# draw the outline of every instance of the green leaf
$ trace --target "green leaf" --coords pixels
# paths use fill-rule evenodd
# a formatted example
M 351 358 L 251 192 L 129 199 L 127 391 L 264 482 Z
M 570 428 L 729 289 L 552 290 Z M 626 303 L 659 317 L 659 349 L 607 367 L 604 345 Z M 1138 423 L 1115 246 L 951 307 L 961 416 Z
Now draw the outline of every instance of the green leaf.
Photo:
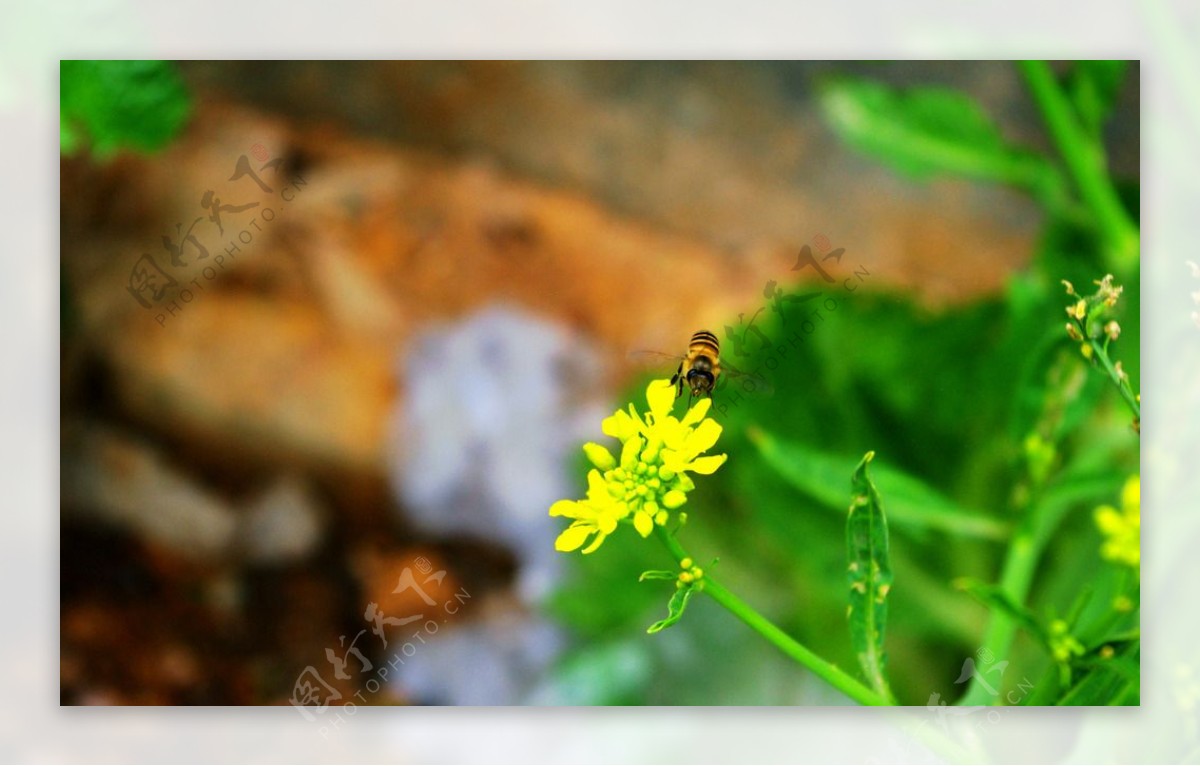
M 890 519 L 899 526 L 916 533 L 938 530 L 963 537 L 1005 541 L 1010 533 L 1009 525 L 960 506 L 921 481 L 899 470 L 877 463 L 872 472 L 881 491 L 888 496 Z M 769 466 L 793 486 L 833 509 L 840 509 L 845 499 L 840 487 L 853 462 L 851 458 L 834 456 L 794 442 L 787 442 L 753 427 L 748 433 Z
M 884 642 L 887 615 L 887 597 L 893 578 L 888 552 L 888 536 L 887 523 L 878 491 L 868 475 L 867 466 L 874 457 L 874 452 L 868 452 L 855 470 L 852 480 L 853 495 L 847 518 L 846 535 L 849 563 L 848 569 L 849 597 L 848 617 L 853 647 L 865 676 L 873 689 L 888 699 L 893 697 L 887 681 Z
M 696 583 L 688 583 L 677 589 L 670 599 L 668 606 L 668 617 L 653 624 L 647 630 L 647 634 L 654 634 L 677 623 L 682 616 L 689 600 L 698 587 Z
M 1048 649 L 1050 645 L 1047 630 L 1031 611 L 1014 601 L 1011 596 L 997 586 L 983 583 L 970 578 L 961 578 L 955 581 L 955 587 L 967 593 L 990 609 L 1006 614 L 1017 624 L 1023 628 Z
M 1008 183 L 1034 192 L 1040 199 L 1065 200 L 1065 181 L 1055 166 L 1043 156 L 1007 143 L 996 126 L 977 103 L 966 95 L 949 89 L 928 87 L 899 91 L 880 83 L 862 80 L 840 79 L 826 84 L 820 95 L 820 104 L 826 120 L 842 139 L 858 150 L 884 161 L 900 171 L 918 177 L 946 172 L 975 179 Z
M 69 154 L 86 142 L 96 156 L 105 157 L 125 147 L 141 151 L 156 151 L 165 146 L 185 124 L 191 111 L 191 101 L 183 82 L 173 64 L 160 61 L 62 61 L 60 70 L 60 149 Z
M 1096 666 L 1076 682 L 1056 704 L 1065 706 L 1139 705 L 1140 651 L 1140 642 L 1134 641 L 1114 657 Z
M 676 580 L 679 575 L 680 571 L 656 570 L 649 570 L 642 573 L 639 577 L 639 582 L 651 580 Z
M 1122 60 L 1088 60 L 1074 62 L 1066 80 L 1065 87 L 1084 128 L 1094 136 L 1099 136 L 1105 121 L 1114 107 L 1129 62 Z

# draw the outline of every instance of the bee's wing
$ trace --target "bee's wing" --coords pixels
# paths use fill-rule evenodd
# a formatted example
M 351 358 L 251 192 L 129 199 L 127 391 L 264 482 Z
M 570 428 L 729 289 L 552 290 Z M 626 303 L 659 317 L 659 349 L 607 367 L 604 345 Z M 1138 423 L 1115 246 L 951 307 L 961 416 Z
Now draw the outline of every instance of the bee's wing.
M 738 389 L 750 395 L 763 395 L 768 396 L 774 393 L 775 389 L 771 382 L 762 374 L 744 371 L 739 369 L 722 358 L 720 363 L 722 375 L 728 375 L 731 380 L 736 380 Z
M 676 365 L 685 358 L 684 357 L 651 350 L 636 350 L 628 352 L 627 356 L 629 360 L 639 365 L 647 366 L 656 365 L 660 366 L 667 365 Z

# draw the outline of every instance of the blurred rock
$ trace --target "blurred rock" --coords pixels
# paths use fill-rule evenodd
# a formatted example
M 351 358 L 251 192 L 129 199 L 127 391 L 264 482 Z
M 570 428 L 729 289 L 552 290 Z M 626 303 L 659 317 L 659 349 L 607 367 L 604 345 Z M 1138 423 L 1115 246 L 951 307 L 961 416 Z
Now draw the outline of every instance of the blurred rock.
M 277 565 L 300 560 L 310 555 L 320 542 L 322 527 L 322 513 L 318 502 L 307 485 L 296 476 L 289 475 L 280 478 L 245 509 L 239 531 L 240 551 L 248 561 L 256 564 Z
M 1041 218 L 1037 206 L 1029 198 L 1001 187 L 951 180 L 915 184 L 843 145 L 821 119 L 814 96 L 827 76 L 856 74 L 902 86 L 935 83 L 972 93 L 1014 139 L 1053 152 L 1016 69 L 1002 62 L 946 62 L 491 61 L 315 62 L 298 78 L 290 62 L 191 62 L 184 67 L 192 81 L 299 118 L 335 117 L 360 133 L 461 157 L 489 156 L 511 171 L 550 186 L 577 191 L 618 212 L 732 252 L 771 247 L 797 248 L 820 231 L 870 266 L 886 283 L 903 286 L 936 303 L 955 301 L 1002 288 L 1004 275 L 1027 256 Z M 1115 114 L 1112 131 L 1137 131 L 1138 92 L 1134 75 Z M 1125 174 L 1137 175 L 1137 140 L 1113 141 L 1111 162 Z
M 216 560 L 229 553 L 238 527 L 237 513 L 232 506 L 168 464 L 154 448 L 135 438 L 98 425 L 73 424 L 63 427 L 62 504 L 65 511 L 93 515 L 106 522 L 131 531 L 140 538 L 170 551 L 182 558 L 194 560 Z
M 281 121 L 248 109 L 205 101 L 184 138 L 155 158 L 125 157 L 105 169 L 64 161 L 63 270 L 71 302 L 79 311 L 73 340 L 107 363 L 122 411 L 151 429 L 229 462 L 380 475 L 385 471 L 385 427 L 397 395 L 392 360 L 425 324 L 461 317 L 495 302 L 507 302 L 570 326 L 596 343 L 606 374 L 594 382 L 611 388 L 629 369 L 625 353 L 634 348 L 676 349 L 698 326 L 715 324 L 761 305 L 764 283 L 789 280 L 793 243 L 759 244 L 731 252 L 623 217 L 582 196 L 517 179 L 484 160 L 457 161 L 357 140 L 324 128 L 291 130 Z M 201 195 L 209 189 L 258 208 L 224 217 L 224 235 L 205 218 L 196 224 L 196 238 L 211 254 L 203 261 L 189 245 L 183 268 L 172 268 L 162 237 L 180 241 L 175 224 L 202 218 Z M 283 159 L 286 177 L 304 180 L 283 202 L 280 189 L 255 197 L 249 179 L 228 182 L 233 163 L 260 143 L 264 155 Z M 131 272 L 143 252 L 177 281 L 146 309 L 130 293 Z M 214 258 L 234 246 L 240 248 L 217 268 Z M 265 207 L 277 210 L 273 221 L 259 220 Z
M 538 681 L 563 648 L 562 632 L 552 623 L 531 613 L 505 597 L 493 597 L 483 606 L 481 618 L 438 632 L 435 640 L 427 640 L 397 668 L 391 684 L 397 694 L 415 704 L 470 706 L 523 704 L 534 690 Z
M 606 409 L 597 401 L 582 407 L 577 399 L 600 374 L 599 357 L 577 334 L 513 308 L 493 306 L 460 322 L 427 331 L 415 342 L 403 365 L 407 395 L 396 417 L 394 466 L 397 490 L 410 519 L 431 534 L 469 536 L 504 544 L 516 553 L 519 562 L 518 589 L 530 603 L 548 591 L 559 563 L 553 544 L 560 524 L 546 513 L 553 501 L 576 494 L 567 469 L 583 437 L 593 434 Z

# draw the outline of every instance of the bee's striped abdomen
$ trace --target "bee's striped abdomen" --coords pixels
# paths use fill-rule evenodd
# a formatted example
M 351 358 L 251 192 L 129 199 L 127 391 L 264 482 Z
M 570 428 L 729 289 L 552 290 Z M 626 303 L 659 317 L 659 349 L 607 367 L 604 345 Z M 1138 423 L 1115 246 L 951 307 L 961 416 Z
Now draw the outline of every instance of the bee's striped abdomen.
M 689 350 L 694 353 L 701 353 L 707 356 L 714 361 L 719 358 L 719 341 L 716 335 L 709 331 L 705 330 L 694 332 L 689 345 Z

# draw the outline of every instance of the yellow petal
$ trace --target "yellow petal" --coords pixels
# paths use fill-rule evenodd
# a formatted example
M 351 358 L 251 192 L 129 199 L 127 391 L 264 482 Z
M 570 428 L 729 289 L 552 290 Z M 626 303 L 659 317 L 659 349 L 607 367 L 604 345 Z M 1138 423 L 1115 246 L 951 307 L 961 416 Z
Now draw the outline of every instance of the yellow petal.
M 641 438 L 635 436 L 626 441 L 623 447 L 620 463 L 621 467 L 627 470 L 631 470 L 637 465 L 639 453 L 643 445 Z
M 602 432 L 619 440 L 624 441 L 636 433 L 638 429 L 638 425 L 630 415 L 622 410 L 618 410 L 613 416 L 606 418 L 602 421 Z
M 680 490 L 676 489 L 672 489 L 663 496 L 662 504 L 665 508 L 673 510 L 678 508 L 686 503 L 686 494 Z
M 595 530 L 591 527 L 587 525 L 573 525 L 562 532 L 556 540 L 555 545 L 556 550 L 562 552 L 569 552 L 578 549 Z
M 716 471 L 727 459 L 727 455 L 721 455 L 701 457 L 694 460 L 687 466 L 685 470 L 704 475 L 710 474 Z
M 1137 474 L 1127 480 L 1124 485 L 1122 491 L 1121 501 L 1123 509 L 1128 513 L 1130 509 L 1138 509 L 1140 516 L 1140 478 Z
M 611 497 L 608 490 L 608 484 L 597 469 L 591 469 L 588 474 L 588 501 L 594 505 L 603 505 L 611 500 Z
M 1096 509 L 1094 515 L 1095 521 L 1099 530 L 1106 535 L 1109 536 L 1119 533 L 1125 526 L 1119 513 L 1116 509 L 1110 506 L 1101 506 Z
M 647 388 L 646 395 L 650 410 L 653 414 L 656 422 L 668 416 L 673 406 L 676 396 L 676 387 L 672 385 L 668 379 L 652 380 Z
M 615 531 L 617 525 L 617 521 L 616 517 L 609 515 L 604 515 L 597 520 L 598 522 L 600 532 L 604 535 L 610 534 Z
M 590 461 L 600 470 L 605 471 L 613 469 L 616 465 L 616 460 L 607 448 L 599 444 L 589 442 L 583 445 L 583 450 Z
M 589 546 L 582 551 L 583 554 L 590 554 L 600 547 L 600 546 L 606 538 L 606 534 L 599 532 Z
M 714 420 L 709 419 L 701 422 L 687 439 L 682 451 L 689 453 L 694 456 L 701 454 L 714 446 L 722 432 L 722 426 Z
M 578 514 L 576 506 L 578 505 L 577 501 L 571 500 L 560 500 L 551 505 L 549 511 L 549 515 L 554 516 L 563 516 L 571 518 L 576 518 Z
M 639 534 L 644 538 L 649 536 L 653 529 L 654 523 L 653 519 L 650 515 L 643 511 L 638 511 L 634 516 L 634 525 Z
M 707 414 L 712 404 L 711 398 L 705 398 L 699 400 L 696 404 L 692 406 L 681 421 L 683 426 L 690 426 L 702 421 Z

